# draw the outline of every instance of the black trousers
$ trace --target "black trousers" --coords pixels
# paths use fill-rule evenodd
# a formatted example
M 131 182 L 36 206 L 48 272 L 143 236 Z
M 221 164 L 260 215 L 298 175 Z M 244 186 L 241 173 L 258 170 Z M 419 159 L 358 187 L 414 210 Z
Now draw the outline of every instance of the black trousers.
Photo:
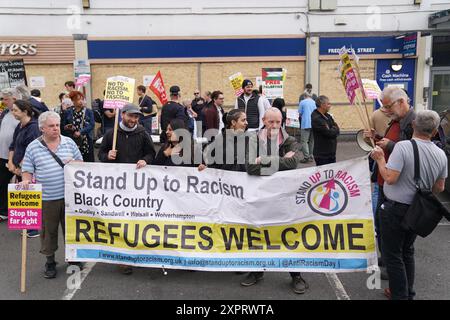
M 336 162 L 336 157 L 318 157 L 314 156 L 314 159 L 316 163 L 316 166 L 324 165 L 334 163 Z
M 380 221 L 383 256 L 389 278 L 389 285 L 392 300 L 412 300 L 415 295 L 414 287 L 415 273 L 414 246 L 416 235 L 410 231 L 406 230 L 401 226 L 401 222 L 405 214 L 409 207 L 409 205 L 393 202 L 387 199 L 382 205 L 379 210 L 380 216 Z
M 5 159 L 0 159 L 0 215 L 7 216 L 8 208 L 8 185 L 14 175 L 10 172 L 6 166 L 6 165 L 8 161 Z

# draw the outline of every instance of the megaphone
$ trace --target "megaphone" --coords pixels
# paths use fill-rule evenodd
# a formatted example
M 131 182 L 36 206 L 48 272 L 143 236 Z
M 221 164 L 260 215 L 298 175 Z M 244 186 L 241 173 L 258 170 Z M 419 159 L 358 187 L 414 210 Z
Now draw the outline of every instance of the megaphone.
M 357 143 L 360 148 L 364 151 L 368 153 L 372 151 L 374 147 L 369 143 L 366 140 L 364 136 L 364 129 L 361 129 L 361 130 L 357 132 L 356 137 Z

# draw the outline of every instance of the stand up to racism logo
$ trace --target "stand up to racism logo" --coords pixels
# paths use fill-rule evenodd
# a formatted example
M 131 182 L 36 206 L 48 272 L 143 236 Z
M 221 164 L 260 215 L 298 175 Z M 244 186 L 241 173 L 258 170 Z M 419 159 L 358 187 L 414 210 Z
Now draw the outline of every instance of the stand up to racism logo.
M 298 205 L 307 204 L 312 211 L 323 216 L 335 216 L 343 212 L 346 208 L 350 198 L 361 196 L 359 186 L 351 175 L 346 171 L 340 170 L 335 173 L 333 169 L 328 169 L 315 173 L 302 183 L 296 194 L 296 202 Z

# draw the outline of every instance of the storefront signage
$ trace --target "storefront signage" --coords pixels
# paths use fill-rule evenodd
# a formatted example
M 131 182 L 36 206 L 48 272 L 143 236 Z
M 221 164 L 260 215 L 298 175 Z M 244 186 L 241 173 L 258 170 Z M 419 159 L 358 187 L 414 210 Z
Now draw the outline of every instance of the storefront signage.
M 14 56 L 21 55 L 19 56 L 32 55 L 36 55 L 37 53 L 37 45 L 35 44 L 21 43 L 0 43 L 0 55 L 7 55 Z
M 414 34 L 409 34 L 405 36 L 403 44 L 403 57 L 409 57 L 416 56 L 417 54 L 417 33 L 412 33 Z
M 403 59 L 399 60 L 402 66 L 400 70 L 396 72 L 391 68 L 391 64 L 395 61 L 390 59 L 377 60 L 377 81 L 379 86 L 382 90 L 387 87 L 395 86 L 404 89 L 411 100 L 411 106 L 414 102 L 414 93 L 415 71 L 415 59 Z
M 320 38 L 320 55 L 339 55 L 339 51 L 344 45 L 349 51 L 353 48 L 356 54 L 362 56 L 366 55 L 385 54 L 401 54 L 403 46 L 403 41 L 394 37 L 336 37 L 332 38 Z

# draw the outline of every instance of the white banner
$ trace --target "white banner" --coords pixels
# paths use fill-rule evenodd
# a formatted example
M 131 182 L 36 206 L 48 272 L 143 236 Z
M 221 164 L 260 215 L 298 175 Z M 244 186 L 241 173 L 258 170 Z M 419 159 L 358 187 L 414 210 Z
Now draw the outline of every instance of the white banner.
M 217 271 L 273 271 L 340 272 L 364 271 L 377 263 L 375 245 L 368 160 L 364 157 L 330 165 L 280 172 L 266 177 L 250 176 L 245 173 L 210 169 L 200 172 L 195 168 L 149 166 L 137 171 L 134 164 L 73 163 L 65 166 L 66 234 L 66 258 L 70 261 L 94 261 L 141 266 Z

